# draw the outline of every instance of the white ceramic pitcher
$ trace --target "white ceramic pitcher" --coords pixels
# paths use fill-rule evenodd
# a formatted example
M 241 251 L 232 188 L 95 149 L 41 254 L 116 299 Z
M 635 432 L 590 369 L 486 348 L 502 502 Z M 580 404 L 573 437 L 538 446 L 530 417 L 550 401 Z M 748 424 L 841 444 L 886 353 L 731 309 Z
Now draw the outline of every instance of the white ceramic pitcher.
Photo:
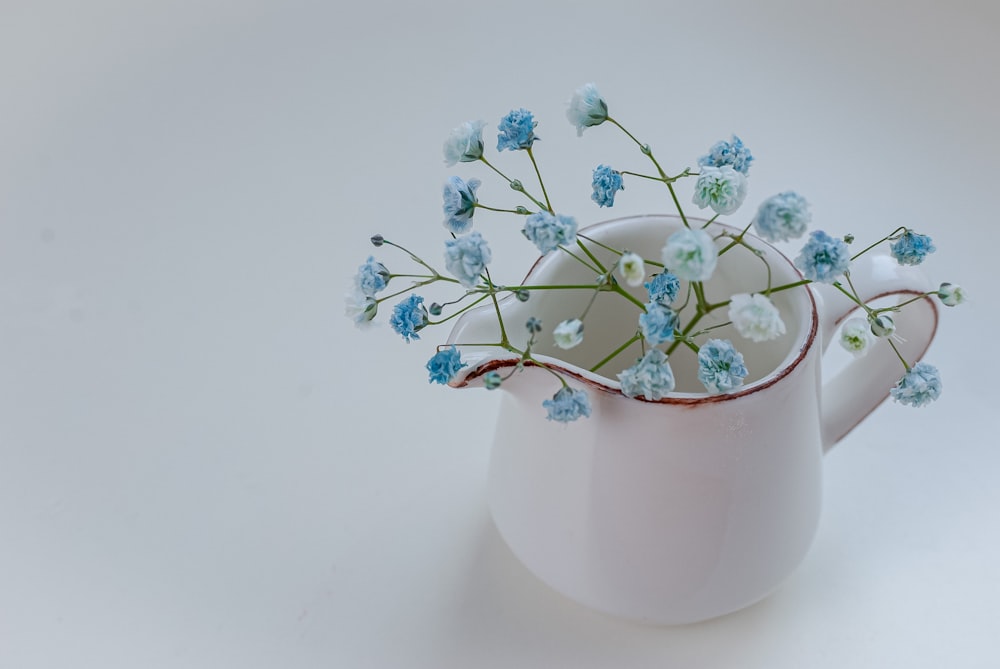
M 822 355 L 838 325 L 856 306 L 830 286 L 814 285 L 771 294 L 782 314 L 788 332 L 777 341 L 755 344 L 723 329 L 711 336 L 731 339 L 744 356 L 751 375 L 738 391 L 716 396 L 682 382 L 683 377 L 694 379 L 695 355 L 679 350 L 670 359 L 678 384 L 677 391 L 657 403 L 623 396 L 615 375 L 639 357 L 638 345 L 593 374 L 585 369 L 629 338 L 637 328 L 637 308 L 616 294 L 601 293 L 587 317 L 584 343 L 566 352 L 551 346 L 551 328 L 562 320 L 579 316 L 593 291 L 533 291 L 528 302 L 506 297 L 499 306 L 514 345 L 523 348 L 528 336 L 523 324 L 532 315 L 547 326 L 533 353 L 591 396 L 592 416 L 567 425 L 548 420 L 541 403 L 559 390 L 560 382 L 544 369 L 529 366 L 505 382 L 489 473 L 489 505 L 498 530 L 517 557 L 546 584 L 574 600 L 610 614 L 659 624 L 679 624 L 707 619 L 746 607 L 771 593 L 800 563 L 813 539 L 820 511 L 822 455 L 884 400 L 904 369 L 883 341 L 868 356 L 849 365 L 831 380 L 822 380 Z M 852 281 L 865 301 L 896 294 L 909 296 L 929 290 L 925 275 L 886 256 L 865 254 L 851 266 Z M 616 248 L 643 250 L 654 258 L 680 222 L 673 216 L 655 215 L 614 220 L 586 228 L 585 236 Z M 710 302 L 766 287 L 766 266 L 750 253 L 735 248 L 723 257 L 707 287 Z M 912 363 L 924 353 L 936 330 L 937 310 L 927 299 L 909 305 L 895 316 L 901 353 Z M 524 284 L 593 283 L 595 276 L 567 254 L 552 252 L 537 261 Z M 516 364 L 517 358 L 493 348 L 462 348 L 463 359 L 472 363 L 451 382 L 456 387 L 480 385 L 483 373 Z M 448 343 L 499 341 L 496 313 L 492 305 L 467 312 L 456 324 Z M 767 243 L 754 238 L 752 244 L 765 251 L 776 287 L 802 278 L 789 260 Z M 604 251 L 596 255 L 609 267 L 616 257 Z M 641 287 L 634 295 L 647 301 Z

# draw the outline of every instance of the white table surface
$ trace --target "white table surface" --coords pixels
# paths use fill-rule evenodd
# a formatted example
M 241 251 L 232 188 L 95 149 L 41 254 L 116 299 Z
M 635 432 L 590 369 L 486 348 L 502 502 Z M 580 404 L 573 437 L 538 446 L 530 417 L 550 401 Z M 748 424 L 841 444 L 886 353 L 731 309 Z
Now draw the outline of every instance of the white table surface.
M 996 667 L 1000 609 L 995 363 L 996 167 L 1000 11 L 990 2 L 745 3 L 356 3 L 199 0 L 171 2 L 7 0 L 0 15 L 0 668 L 318 667 L 810 667 Z M 573 88 L 595 80 L 619 117 L 663 155 L 691 161 L 717 139 L 739 133 L 757 155 L 746 208 L 785 188 L 808 194 L 817 228 L 862 236 L 904 224 L 932 234 L 938 246 L 927 273 L 968 287 L 974 302 L 946 312 L 928 358 L 943 371 L 946 393 L 925 411 L 886 404 L 826 458 L 823 520 L 810 555 L 778 593 L 748 610 L 703 624 L 676 628 L 646 627 L 595 614 L 551 592 L 517 563 L 490 523 L 484 487 L 498 396 L 428 385 L 422 367 L 443 330 L 406 347 L 387 326 L 361 333 L 342 315 L 344 290 L 376 231 L 435 255 L 441 242 L 440 186 L 451 173 L 490 179 L 468 165 L 446 170 L 439 154 L 446 132 L 465 119 L 484 118 L 491 126 L 512 107 L 529 107 L 539 121 L 537 154 L 553 191 L 585 224 L 610 216 L 587 199 L 592 164 L 633 153 L 612 133 L 576 135 L 562 114 Z M 514 229 L 491 237 L 497 266 L 516 282 L 533 256 Z M 636 186 L 621 196 L 614 215 L 668 210 L 661 191 Z

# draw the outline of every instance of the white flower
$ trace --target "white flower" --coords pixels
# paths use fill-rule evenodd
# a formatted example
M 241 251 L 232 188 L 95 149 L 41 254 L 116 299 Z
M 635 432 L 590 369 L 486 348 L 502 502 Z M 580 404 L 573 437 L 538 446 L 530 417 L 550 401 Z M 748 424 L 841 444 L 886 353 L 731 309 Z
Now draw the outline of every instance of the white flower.
M 786 330 L 779 311 L 769 298 L 761 294 L 736 294 L 731 297 L 728 317 L 740 335 L 755 342 L 769 341 L 785 334 Z
M 452 166 L 459 162 L 473 162 L 482 157 L 484 147 L 481 133 L 486 123 L 478 121 L 467 121 L 452 130 L 444 144 L 443 151 L 446 165 Z
M 370 326 L 377 313 L 377 301 L 372 297 L 366 295 L 357 285 L 352 291 L 348 292 L 345 296 L 345 315 L 353 320 L 358 328 L 365 328 Z
M 580 136 L 585 128 L 601 124 L 608 118 L 608 108 L 594 83 L 588 83 L 576 90 L 569 102 L 569 107 L 566 114 L 568 119 L 577 129 L 578 136 Z
M 557 347 L 564 349 L 569 349 L 574 347 L 581 343 L 583 338 L 583 322 L 577 318 L 564 321 L 557 325 L 553 332 L 554 340 Z
M 695 188 L 693 202 L 701 208 L 710 207 L 718 214 L 725 215 L 731 214 L 739 208 L 746 196 L 747 188 L 747 180 L 745 176 L 728 165 L 720 167 L 702 167 Z
M 702 229 L 689 229 L 685 228 L 675 233 L 669 237 L 662 251 L 663 261 L 667 269 L 681 279 L 692 281 L 704 281 L 710 278 L 715 268 L 718 256 L 718 252 L 710 235 Z
M 633 252 L 629 252 L 622 255 L 617 266 L 618 271 L 628 286 L 637 287 L 643 284 L 646 272 L 644 262 L 641 256 Z
M 841 328 L 839 342 L 842 347 L 856 357 L 862 357 L 867 354 L 874 340 L 867 319 L 862 317 L 855 317 L 846 321 Z
M 967 296 L 964 290 L 961 286 L 945 282 L 940 285 L 937 294 L 942 303 L 947 306 L 956 306 L 967 301 Z

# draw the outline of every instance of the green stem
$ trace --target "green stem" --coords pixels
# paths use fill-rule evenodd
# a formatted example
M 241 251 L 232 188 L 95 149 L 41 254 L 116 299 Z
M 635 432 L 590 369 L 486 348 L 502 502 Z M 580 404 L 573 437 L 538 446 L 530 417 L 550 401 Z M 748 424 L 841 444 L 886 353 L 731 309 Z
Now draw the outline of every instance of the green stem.
M 489 286 L 490 291 L 489 296 L 492 300 L 497 317 L 501 333 L 501 341 L 502 345 L 509 346 L 509 341 L 496 295 L 496 290 L 490 276 L 488 268 L 484 268 L 484 272 Z
M 513 189 L 524 194 L 529 199 L 538 207 L 542 210 L 548 208 L 524 189 L 522 183 L 520 188 L 513 188 L 514 180 L 506 175 L 493 165 L 483 156 L 478 159 L 504 179 L 511 185 Z
M 639 146 L 641 152 L 648 157 L 656 168 L 661 180 L 666 183 L 679 215 L 685 227 L 691 228 L 684 213 L 672 184 L 672 180 L 668 177 L 654 156 L 649 146 L 641 142 L 617 121 L 609 116 L 607 120 L 620 129 Z
M 533 213 L 525 209 L 517 210 L 519 209 L 507 209 L 491 207 L 477 202 L 474 203 L 474 207 L 488 210 L 496 212 L 511 213 L 521 215 L 527 215 Z
M 545 200 L 547 209 L 550 213 L 554 213 L 554 212 L 536 161 L 531 147 L 529 145 L 526 150 L 534 169 Z
M 641 334 L 637 333 L 636 334 L 615 350 L 596 364 L 597 365 L 592 366 L 589 371 L 594 372 L 623 352 L 630 346 L 641 338 Z
M 901 226 L 888 235 L 870 245 L 861 251 L 851 257 L 851 261 L 855 259 L 898 234 L 906 230 L 906 226 Z
M 437 325 L 445 323 L 450 320 L 457 317 L 477 305 L 490 296 L 488 294 L 480 297 L 471 303 L 450 315 L 438 321 L 429 321 L 427 325 Z
M 602 264 L 583 242 L 579 237 L 576 240 L 578 247 L 581 248 L 594 264 L 599 268 L 600 272 L 605 273 L 607 272 L 606 268 Z
M 906 371 L 909 372 L 910 370 L 910 366 L 900 353 L 894 342 L 890 339 L 885 339 L 889 344 L 899 359 L 902 363 Z

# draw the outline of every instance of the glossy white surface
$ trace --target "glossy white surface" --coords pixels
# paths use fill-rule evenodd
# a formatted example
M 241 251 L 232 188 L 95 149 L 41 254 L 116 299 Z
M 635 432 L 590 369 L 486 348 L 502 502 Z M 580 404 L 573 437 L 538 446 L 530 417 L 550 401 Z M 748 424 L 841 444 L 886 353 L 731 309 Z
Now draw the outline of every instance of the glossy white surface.
M 989 336 L 998 331 L 991 194 L 996 190 L 998 15 L 990 2 L 690 3 L 328 3 L 294 0 L 14 1 L 0 11 L 0 659 L 0 666 L 21 669 L 574 667 L 993 668 L 1000 607 L 995 378 Z M 682 628 L 649 627 L 598 614 L 553 592 L 527 571 L 500 540 L 487 511 L 489 448 L 501 396 L 429 386 L 422 367 L 444 330 L 407 346 L 386 327 L 360 334 L 341 316 L 343 285 L 368 253 L 367 236 L 380 231 L 435 259 L 441 251 L 440 186 L 449 174 L 483 178 L 482 197 L 503 205 L 517 202 L 484 171 L 443 168 L 439 151 L 446 132 L 466 118 L 495 122 L 512 107 L 528 106 L 539 119 L 538 157 L 552 196 L 585 224 L 610 217 L 589 200 L 590 169 L 600 162 L 640 167 L 642 158 L 611 132 L 575 134 L 562 115 L 573 87 L 593 79 L 617 115 L 673 166 L 700 156 L 712 142 L 736 131 L 757 154 L 746 207 L 789 187 L 811 199 L 815 226 L 864 238 L 903 223 L 926 230 L 940 248 L 925 268 L 933 280 L 965 284 L 974 301 L 945 312 L 927 359 L 943 370 L 945 393 L 923 412 L 886 404 L 849 435 L 824 460 L 824 506 L 815 540 L 802 564 L 773 596 L 737 614 Z M 504 282 L 519 281 L 535 255 L 506 218 L 481 218 Z M 630 182 L 612 215 L 668 210 L 660 190 Z M 529 178 L 522 156 L 504 153 L 502 166 Z

